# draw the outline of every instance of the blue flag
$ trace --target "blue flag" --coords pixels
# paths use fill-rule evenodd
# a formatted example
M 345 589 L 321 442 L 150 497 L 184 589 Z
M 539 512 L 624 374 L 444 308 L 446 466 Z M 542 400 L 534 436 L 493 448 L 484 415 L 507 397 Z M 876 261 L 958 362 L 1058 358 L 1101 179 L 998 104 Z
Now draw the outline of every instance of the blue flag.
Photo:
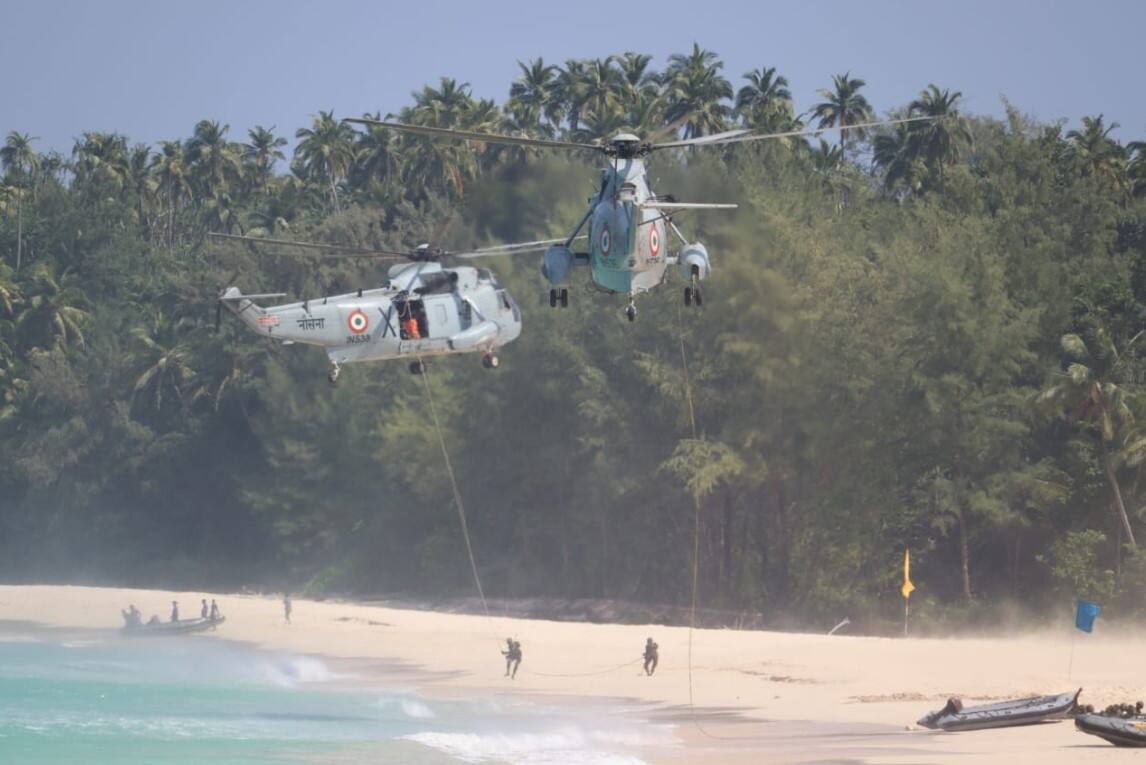
M 1079 600 L 1077 604 L 1076 620 L 1075 624 L 1076 628 L 1087 633 L 1092 633 L 1094 623 L 1101 611 L 1101 607 L 1099 604 L 1087 601 Z

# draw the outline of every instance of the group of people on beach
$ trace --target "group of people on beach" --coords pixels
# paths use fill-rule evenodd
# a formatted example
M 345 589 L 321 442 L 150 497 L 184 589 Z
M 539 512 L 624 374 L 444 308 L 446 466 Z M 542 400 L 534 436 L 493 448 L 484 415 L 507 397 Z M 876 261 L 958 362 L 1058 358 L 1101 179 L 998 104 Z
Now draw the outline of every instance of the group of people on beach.
M 133 628 L 143 626 L 142 613 L 132 604 L 126 609 L 120 609 L 126 628 Z M 212 599 L 209 606 L 206 599 L 202 599 L 201 619 L 208 621 L 219 621 L 222 617 L 216 601 Z M 180 616 L 178 602 L 173 600 L 170 618 L 170 623 L 176 623 L 180 621 Z M 158 615 L 154 615 L 145 624 L 154 625 L 161 623 Z

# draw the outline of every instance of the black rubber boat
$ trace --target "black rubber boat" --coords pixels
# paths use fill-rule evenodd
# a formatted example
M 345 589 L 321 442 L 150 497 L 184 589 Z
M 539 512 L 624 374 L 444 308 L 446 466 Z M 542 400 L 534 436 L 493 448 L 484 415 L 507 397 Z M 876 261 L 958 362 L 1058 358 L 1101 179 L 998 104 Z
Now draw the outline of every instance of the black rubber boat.
M 1050 696 L 1034 697 L 965 708 L 957 698 L 950 699 L 945 707 L 930 713 L 919 720 L 918 724 L 923 727 L 948 731 L 962 731 L 1028 725 L 1065 719 L 1076 707 L 1081 688 L 1076 692 Z
M 1146 747 L 1146 718 L 1139 717 L 1130 719 L 1096 714 L 1085 714 L 1074 718 L 1077 729 L 1085 733 L 1097 736 L 1117 746 L 1126 747 Z
M 201 618 L 182 620 L 175 622 L 162 622 L 122 628 L 121 633 L 127 636 L 167 636 L 188 634 L 212 629 L 225 622 L 225 616 L 214 619 L 205 619 Z

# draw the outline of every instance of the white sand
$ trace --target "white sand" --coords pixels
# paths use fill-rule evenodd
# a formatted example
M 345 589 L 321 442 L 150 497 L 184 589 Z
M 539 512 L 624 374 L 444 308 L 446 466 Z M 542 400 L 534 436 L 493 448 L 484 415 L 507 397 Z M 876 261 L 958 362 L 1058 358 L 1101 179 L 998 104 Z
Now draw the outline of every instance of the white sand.
M 660 718 L 678 720 L 678 737 L 688 745 L 676 754 L 657 753 L 655 760 L 686 762 L 1054 763 L 1146 761 L 1146 753 L 1114 747 L 1075 731 L 1072 723 L 957 734 L 905 730 L 926 711 L 941 706 L 949 694 L 970 700 L 1061 692 L 1084 687 L 1082 700 L 1100 707 L 1110 702 L 1146 699 L 1146 657 L 1140 637 L 1103 634 L 1077 635 L 1071 678 L 1067 675 L 1073 633 L 1066 625 L 1061 632 L 975 640 L 889 639 L 723 630 L 698 630 L 693 633 L 692 690 L 696 707 L 735 708 L 755 719 L 785 723 L 731 723 L 707 717 L 702 731 L 689 721 L 688 630 L 679 627 L 600 625 L 445 614 L 353 604 L 294 600 L 293 624 L 285 624 L 279 598 L 61 586 L 0 586 L 0 620 L 28 621 L 54 627 L 119 628 L 120 610 L 129 603 L 165 619 L 175 598 L 185 618 L 198 615 L 200 599 L 215 597 L 228 621 L 213 636 L 244 641 L 272 649 L 336 657 L 400 662 L 418 671 L 411 680 L 423 692 L 549 694 L 566 696 L 624 698 L 654 705 Z M 505 678 L 500 648 L 511 634 L 523 643 L 524 662 L 515 682 Z M 640 675 L 639 658 L 647 636 L 660 643 L 661 663 L 654 678 Z

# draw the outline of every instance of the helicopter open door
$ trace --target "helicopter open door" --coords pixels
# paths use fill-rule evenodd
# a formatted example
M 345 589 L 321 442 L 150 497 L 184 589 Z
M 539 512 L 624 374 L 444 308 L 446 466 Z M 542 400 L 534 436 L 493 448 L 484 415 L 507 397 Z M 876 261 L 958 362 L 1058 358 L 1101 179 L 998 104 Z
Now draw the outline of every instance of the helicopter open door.
M 407 304 L 410 314 L 418 324 L 418 337 L 413 337 L 411 333 L 403 330 L 400 346 L 400 352 L 441 352 L 449 349 L 449 338 L 459 330 L 458 313 L 451 295 L 442 295 L 410 300 Z

